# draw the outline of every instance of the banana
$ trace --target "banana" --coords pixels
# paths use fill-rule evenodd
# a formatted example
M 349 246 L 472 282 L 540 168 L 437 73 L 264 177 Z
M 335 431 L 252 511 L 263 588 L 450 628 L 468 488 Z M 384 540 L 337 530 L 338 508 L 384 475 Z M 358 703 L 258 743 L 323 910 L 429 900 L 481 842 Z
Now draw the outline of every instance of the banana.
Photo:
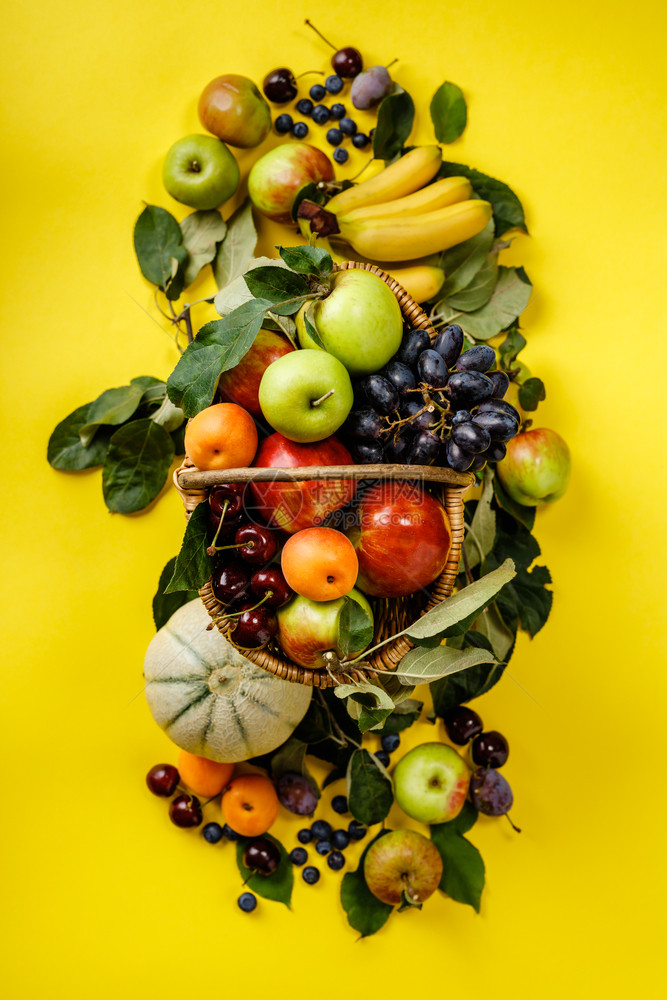
M 345 214 L 338 213 L 338 222 L 352 223 L 392 216 L 406 216 L 430 212 L 470 198 L 472 193 L 471 183 L 465 177 L 448 177 L 439 180 L 404 197 L 357 209 Z
M 338 215 L 344 215 L 356 209 L 400 198 L 420 189 L 434 177 L 440 166 L 443 157 L 439 146 L 421 146 L 412 150 L 383 170 L 377 175 L 337 194 L 325 206 L 326 210 Z
M 486 227 L 492 215 L 492 208 L 488 202 L 476 199 L 463 201 L 437 210 L 419 215 L 404 216 L 385 216 L 359 222 L 348 222 L 340 219 L 340 236 L 365 258 L 381 261 L 398 261 L 419 258 L 435 252 L 445 250 L 474 236 Z

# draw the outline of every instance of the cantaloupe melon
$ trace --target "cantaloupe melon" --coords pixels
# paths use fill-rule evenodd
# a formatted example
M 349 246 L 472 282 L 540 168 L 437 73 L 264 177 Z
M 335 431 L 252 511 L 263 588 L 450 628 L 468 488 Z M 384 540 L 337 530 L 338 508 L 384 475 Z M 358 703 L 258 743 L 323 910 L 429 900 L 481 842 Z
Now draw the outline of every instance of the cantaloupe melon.
M 256 666 L 230 645 L 216 629 L 205 631 L 210 618 L 201 601 L 195 599 L 177 610 L 149 643 L 144 664 L 147 702 L 153 717 L 173 742 L 189 752 L 220 762 L 238 762 L 273 750 L 288 738 L 306 713 L 312 694 L 309 686 L 284 681 Z

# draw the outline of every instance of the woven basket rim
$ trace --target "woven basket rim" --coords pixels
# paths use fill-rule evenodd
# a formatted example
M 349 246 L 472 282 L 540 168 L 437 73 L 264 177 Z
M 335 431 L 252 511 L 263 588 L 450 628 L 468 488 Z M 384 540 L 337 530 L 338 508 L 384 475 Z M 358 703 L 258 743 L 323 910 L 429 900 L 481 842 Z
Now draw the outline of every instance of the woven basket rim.
M 345 478 L 344 471 L 348 469 L 347 478 L 370 479 L 414 479 L 433 486 L 433 494 L 447 512 L 452 530 L 452 545 L 446 565 L 438 578 L 431 586 L 431 599 L 420 602 L 422 606 L 412 612 L 415 618 L 451 595 L 458 570 L 464 531 L 463 496 L 474 480 L 474 475 L 437 467 L 394 466 L 382 465 L 383 473 L 374 477 L 371 466 L 355 466 L 361 471 L 352 475 L 349 467 L 309 467 L 307 479 L 323 479 L 325 468 L 329 479 Z M 207 500 L 210 487 L 216 483 L 250 481 L 259 470 L 247 469 L 222 470 L 218 473 L 198 471 L 186 454 L 182 464 L 174 473 L 173 482 L 184 502 L 187 517 L 198 504 Z M 323 688 L 340 683 L 324 668 L 307 668 L 294 663 L 282 652 L 263 647 L 259 649 L 239 649 L 247 659 L 266 670 L 288 681 Z M 425 329 L 433 340 L 436 333 L 425 312 L 392 276 L 375 265 L 359 262 L 347 261 L 333 266 L 333 270 L 362 269 L 370 271 L 385 281 L 397 297 L 403 317 L 414 328 Z M 408 604 L 416 595 L 406 598 L 374 598 L 376 626 L 373 644 L 377 643 L 393 617 L 405 614 Z M 395 671 L 400 660 L 414 645 L 402 635 L 372 655 L 369 666 Z M 213 622 L 224 637 L 234 645 L 228 633 L 229 623 L 225 624 L 222 605 L 215 598 L 209 580 L 198 592 Z M 302 470 L 283 470 L 266 470 L 272 474 L 284 471 L 287 482 Z M 400 630 L 395 627 L 387 633 L 391 635 Z M 232 472 L 233 478 L 226 478 Z

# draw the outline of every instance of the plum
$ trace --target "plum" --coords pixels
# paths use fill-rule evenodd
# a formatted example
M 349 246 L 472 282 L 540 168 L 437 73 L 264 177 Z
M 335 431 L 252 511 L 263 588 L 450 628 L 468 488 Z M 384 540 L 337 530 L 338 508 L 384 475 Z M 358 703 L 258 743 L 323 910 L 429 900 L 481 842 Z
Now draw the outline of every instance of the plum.
M 393 82 L 386 68 L 380 65 L 371 67 L 354 78 L 350 93 L 352 104 L 359 110 L 367 110 L 377 104 L 390 93 L 393 87 Z
M 280 776 L 277 785 L 277 794 L 282 805 L 290 811 L 298 815 L 312 815 L 317 807 L 318 797 L 311 782 L 303 775 L 296 772 L 287 772 Z

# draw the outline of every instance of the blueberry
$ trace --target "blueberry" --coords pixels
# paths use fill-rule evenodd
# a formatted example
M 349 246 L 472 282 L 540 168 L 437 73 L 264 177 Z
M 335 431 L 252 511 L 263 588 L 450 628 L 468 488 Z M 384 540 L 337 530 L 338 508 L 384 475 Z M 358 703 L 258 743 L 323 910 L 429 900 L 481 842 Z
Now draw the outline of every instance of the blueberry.
M 237 901 L 239 908 L 244 912 L 251 912 L 257 907 L 257 900 L 255 895 L 250 892 L 243 892 L 239 897 Z
M 235 841 L 239 840 L 239 836 L 228 824 L 224 824 L 223 829 L 224 836 L 231 841 Z
M 336 829 L 331 836 L 331 843 L 336 850 L 344 850 L 349 845 L 350 837 L 349 833 L 345 830 L 341 829 Z
M 389 766 L 390 761 L 389 754 L 384 750 L 379 750 L 375 755 L 376 759 L 385 767 Z
M 205 825 L 202 830 L 202 835 L 207 842 L 211 844 L 216 844 L 223 838 L 224 834 L 223 827 L 219 824 L 215 822 L 210 822 Z
M 308 134 L 308 125 L 304 122 L 296 122 L 292 129 L 292 133 L 296 138 L 301 139 L 305 138 Z
M 307 851 L 302 847 L 296 847 L 291 852 L 289 856 L 292 863 L 299 866 L 305 864 L 308 856 Z
M 310 843 L 313 838 L 313 835 L 310 829 L 304 828 L 299 830 L 297 834 L 297 838 L 301 844 L 305 844 Z
M 320 872 L 315 866 L 307 866 L 303 869 L 302 874 L 303 880 L 308 884 L 312 885 L 318 882 L 320 877 Z
M 363 133 L 357 132 L 352 138 L 352 143 L 354 147 L 360 149 L 364 149 L 368 145 L 370 141 L 369 136 Z
M 296 108 L 299 113 L 308 116 L 312 114 L 313 108 L 313 102 L 307 98 L 305 98 L 298 101 L 296 105 Z
M 344 855 L 339 851 L 333 851 L 327 858 L 327 863 L 330 868 L 335 871 L 342 869 L 345 863 Z
M 340 164 L 345 163 L 348 159 L 349 155 L 347 150 L 341 148 L 335 150 L 333 154 L 333 160 Z
M 332 826 L 328 821 L 322 820 L 316 820 L 311 826 L 311 830 L 313 837 L 317 840 L 328 838 L 331 834 L 332 830 Z
M 334 146 L 338 146 L 343 140 L 344 136 L 340 129 L 336 128 L 332 128 L 327 131 L 326 138 L 327 142 Z
M 292 129 L 293 121 L 292 117 L 289 114 L 285 113 L 280 115 L 275 119 L 274 126 L 277 133 L 282 134 L 286 134 Z
M 338 94 L 343 90 L 344 83 L 341 77 L 336 74 L 334 74 L 327 77 L 325 81 L 325 86 L 327 91 L 332 94 Z
M 321 84 L 314 84 L 309 91 L 310 98 L 314 101 L 319 102 L 325 97 L 326 93 L 326 88 Z
M 397 734 L 384 734 L 381 738 L 382 749 L 388 753 L 391 753 L 397 749 L 400 744 L 400 736 Z
M 341 814 L 348 812 L 348 807 L 347 798 L 342 795 L 338 795 L 333 797 L 331 804 L 332 807 L 335 812 Z
M 353 136 L 357 131 L 357 124 L 350 117 L 345 117 L 340 120 L 339 125 L 340 130 L 345 134 L 349 136 Z
M 348 826 L 348 832 L 351 839 L 356 841 L 364 838 L 367 833 L 367 829 L 360 823 L 353 819 Z
M 319 125 L 322 125 L 327 123 L 331 117 L 329 108 L 320 104 L 313 109 L 312 116 L 314 122 Z
M 327 839 L 321 839 L 316 842 L 315 846 L 316 852 L 322 855 L 325 855 L 331 852 L 332 848 L 331 842 Z
M 345 116 L 346 110 L 344 105 L 340 103 L 335 103 L 330 106 L 331 117 L 337 120 L 341 119 Z

